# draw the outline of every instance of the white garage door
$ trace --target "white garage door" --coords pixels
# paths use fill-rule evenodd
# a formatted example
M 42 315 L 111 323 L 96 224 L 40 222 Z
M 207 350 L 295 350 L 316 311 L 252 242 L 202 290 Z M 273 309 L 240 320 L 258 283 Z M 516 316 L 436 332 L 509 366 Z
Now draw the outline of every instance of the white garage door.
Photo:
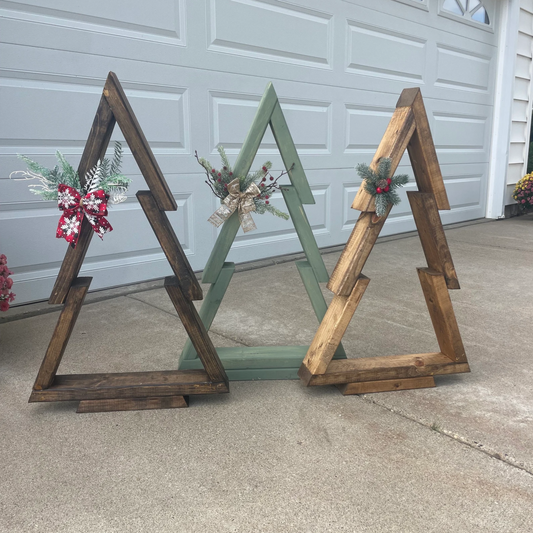
M 56 148 L 77 166 L 107 73 L 112 69 L 119 77 L 180 207 L 170 218 L 194 269 L 203 269 L 217 235 L 207 220 L 217 205 L 193 156 L 195 150 L 216 162 L 216 145 L 223 144 L 233 160 L 246 134 L 267 81 L 273 81 L 317 202 L 306 209 L 320 247 L 346 242 L 358 213 L 349 208 L 358 186 L 354 165 L 370 161 L 403 88 L 421 86 L 452 207 L 443 217 L 445 223 L 484 217 L 498 24 L 495 1 L 459 0 L 292 0 L 159 0 L 155 2 L 56 0 L 0 1 L 0 99 L 1 103 L 0 248 L 16 271 L 18 303 L 48 298 L 67 244 L 54 238 L 59 213 L 54 203 L 44 203 L 29 193 L 25 183 L 9 181 L 9 172 L 23 167 L 13 154 L 22 153 L 52 167 Z M 165 276 L 171 272 L 133 194 L 146 186 L 130 155 L 126 157 L 125 170 L 133 179 L 128 202 L 112 208 L 110 219 L 115 231 L 92 242 L 82 272 L 94 276 L 93 289 Z M 300 246 L 290 223 L 267 214 L 255 217 L 259 230 L 238 237 L 229 259 L 239 262 L 297 251 Z M 386 226 L 387 234 L 414 229 L 406 200 L 394 210 Z M 267 133 L 256 162 L 272 159 L 276 170 L 282 167 L 271 133 Z M 399 170 L 410 173 L 407 157 Z M 479 13 L 485 8 L 489 24 Z M 281 197 L 273 202 L 283 209 Z M 113 137 L 122 138 L 118 128 Z

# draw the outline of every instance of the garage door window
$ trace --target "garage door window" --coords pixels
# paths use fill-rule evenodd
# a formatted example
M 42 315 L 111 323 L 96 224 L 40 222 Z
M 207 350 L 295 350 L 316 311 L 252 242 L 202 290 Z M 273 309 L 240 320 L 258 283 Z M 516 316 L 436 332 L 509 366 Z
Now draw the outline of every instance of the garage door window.
M 490 25 L 489 17 L 485 8 L 479 0 L 444 0 L 442 7 L 443 10 L 479 23 Z

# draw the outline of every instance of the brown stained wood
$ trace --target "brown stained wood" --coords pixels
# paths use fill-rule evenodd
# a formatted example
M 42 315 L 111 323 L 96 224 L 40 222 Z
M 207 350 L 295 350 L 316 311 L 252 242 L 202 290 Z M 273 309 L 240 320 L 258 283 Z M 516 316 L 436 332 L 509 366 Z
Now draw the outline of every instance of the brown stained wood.
M 204 367 L 211 381 L 217 382 L 221 381 L 228 384 L 228 378 L 214 346 L 202 321 L 199 316 L 193 303 L 184 296 L 178 281 L 175 277 L 167 277 L 165 280 L 165 287 L 174 306 Z
M 136 195 L 153 230 L 182 288 L 184 294 L 191 300 L 201 300 L 203 297 L 203 291 L 197 279 L 165 212 L 160 210 L 151 191 L 139 191 Z
M 78 168 L 78 174 L 82 185 L 84 185 L 86 172 L 96 165 L 98 161 L 104 157 L 115 123 L 115 119 L 105 97 L 102 95 Z M 78 275 L 82 265 L 94 232 L 89 222 L 84 218 L 82 222 L 78 242 L 75 248 L 68 246 L 67 251 L 49 299 L 49 304 L 59 304 L 64 303 L 71 285 Z M 61 215 L 58 210 L 58 220 Z
M 425 108 L 420 89 L 412 90 L 411 91 L 416 92 L 411 108 L 413 111 L 415 119 L 416 129 L 407 147 L 411 163 L 418 187 L 420 192 L 431 193 L 435 195 L 437 206 L 439 210 L 449 210 L 450 206 L 440 168 Z
M 157 409 L 186 408 L 189 406 L 188 396 L 167 396 L 163 397 L 134 398 L 122 399 L 84 400 L 80 402 L 78 406 L 77 413 L 110 412 L 117 411 L 148 410 Z
M 466 362 L 467 360 L 464 347 L 459 330 L 449 293 L 446 286 L 444 275 L 426 268 L 418 268 L 417 270 L 435 332 L 441 352 L 453 361 L 460 362 Z
M 375 244 L 381 230 L 391 209 L 390 205 L 385 215 L 378 218 L 374 212 L 362 212 L 344 248 L 327 285 L 328 289 L 338 296 L 346 296 L 350 295 Z
M 45 390 L 33 390 L 29 402 L 87 400 L 96 400 L 126 398 L 138 398 L 223 393 L 230 392 L 226 382 L 213 382 L 204 370 L 193 370 L 175 371 L 166 371 L 140 372 L 78 375 L 57 375 L 52 386 Z
M 395 111 L 392 117 L 370 165 L 371 170 L 377 171 L 381 158 L 390 158 L 392 162 L 391 167 L 391 176 L 393 175 L 406 149 L 410 139 L 415 129 L 415 121 L 413 111 L 408 107 L 398 107 Z M 352 204 L 352 208 L 364 212 L 375 212 L 375 204 L 373 196 L 366 191 L 362 182 Z
M 435 382 L 433 376 L 426 376 L 426 377 L 389 380 L 373 381 L 360 382 L 337 385 L 337 387 L 343 395 L 348 395 L 395 391 L 398 390 L 406 390 L 424 388 L 430 388 L 435 387 Z
M 302 365 L 298 374 L 303 381 L 307 383 L 308 375 L 322 374 L 326 371 L 340 343 L 348 325 L 367 287 L 370 280 L 364 276 L 360 276 L 350 296 L 335 296 L 332 301 L 324 317 L 304 359 Z
M 312 376 L 308 385 L 313 386 L 342 384 L 347 383 L 401 379 L 446 374 L 461 373 L 470 371 L 468 363 L 455 363 L 442 353 L 424 353 L 418 354 L 384 356 L 354 359 L 332 360 L 325 373 Z
M 88 277 L 76 279 L 69 290 L 64 307 L 60 315 L 46 353 L 34 384 L 34 389 L 39 390 L 45 389 L 51 386 L 67 345 L 92 279 Z
M 437 207 L 434 195 L 431 193 L 425 193 L 410 191 L 407 194 L 427 262 L 430 269 L 444 274 L 446 283 L 448 289 L 459 289 L 460 287 L 453 262 Z
M 129 147 L 141 171 L 161 210 L 173 211 L 177 210 L 177 204 L 141 128 L 115 73 L 110 72 L 106 81 L 103 93 L 107 100 Z

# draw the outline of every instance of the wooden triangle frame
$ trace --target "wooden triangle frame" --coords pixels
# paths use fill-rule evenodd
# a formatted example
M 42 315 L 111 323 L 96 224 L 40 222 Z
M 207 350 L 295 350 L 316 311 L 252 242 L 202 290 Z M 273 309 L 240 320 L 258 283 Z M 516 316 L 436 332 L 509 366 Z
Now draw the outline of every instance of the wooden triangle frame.
M 247 175 L 267 129 L 270 126 L 292 185 L 280 186 L 283 196 L 299 239 L 306 256 L 306 261 L 298 261 L 296 265 L 318 320 L 322 320 L 328 308 L 318 283 L 328 281 L 329 277 L 304 209 L 303 204 L 315 204 L 314 198 L 273 86 L 270 82 L 266 88 L 252 124 L 235 163 L 233 173 L 239 176 Z M 296 379 L 298 370 L 309 346 L 264 346 L 251 347 L 217 348 L 229 377 L 233 380 L 273 379 Z M 225 261 L 239 229 L 239 220 L 236 211 L 223 225 L 204 270 L 202 281 L 211 285 L 199 313 L 205 326 L 209 331 L 235 270 L 235 264 Z M 199 364 L 194 348 L 188 341 L 181 355 L 180 368 L 197 368 Z M 339 345 L 335 351 L 335 358 L 346 358 L 343 347 Z
M 78 275 L 93 235 L 92 227 L 84 216 L 77 245 L 68 249 L 49 300 L 49 304 L 65 304 L 63 308 L 30 396 L 30 402 L 73 400 L 80 400 L 78 412 L 85 412 L 188 407 L 188 394 L 229 393 L 228 379 L 215 349 L 192 302 L 203 298 L 202 290 L 164 211 L 177 211 L 177 205 L 116 75 L 110 71 L 79 166 L 78 171 L 82 186 L 87 171 L 103 158 L 116 122 L 118 124 L 150 190 L 140 191 L 136 195 L 154 231 L 175 275 L 165 278 L 165 287 L 192 342 L 199 354 L 203 369 L 184 371 L 165 371 L 76 375 L 56 375 L 59 366 L 92 279 Z
M 448 290 L 460 288 L 438 210 L 450 208 L 420 90 L 416 88 L 403 90 L 394 113 L 371 164 L 371 169 L 376 170 L 382 157 L 392 159 L 391 171 L 393 175 L 407 148 L 419 191 L 407 193 L 428 266 L 417 270 L 440 349 L 438 353 L 386 356 L 332 361 L 332 356 L 341 340 L 370 280 L 361 273 L 391 208 L 381 217 L 376 216 L 374 199 L 361 184 L 352 206 L 362 212 L 342 253 L 327 286 L 335 294 L 298 373 L 307 386 L 336 384 L 345 395 L 436 386 L 432 375 L 469 372 L 469 367 Z

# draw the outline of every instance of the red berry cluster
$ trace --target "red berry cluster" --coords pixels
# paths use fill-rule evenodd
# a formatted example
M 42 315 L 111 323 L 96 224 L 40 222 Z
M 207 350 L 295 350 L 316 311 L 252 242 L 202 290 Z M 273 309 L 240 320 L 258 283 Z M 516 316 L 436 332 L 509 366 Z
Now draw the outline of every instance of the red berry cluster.
M 387 185 L 384 187 L 376 187 L 376 193 L 379 194 L 385 193 L 389 191 L 390 190 L 391 178 L 387 178 Z
M 259 184 L 261 191 L 260 195 L 258 195 L 258 198 L 263 199 L 268 206 L 269 202 L 269 199 L 272 193 L 275 189 L 279 189 L 279 185 L 277 183 L 280 177 L 286 173 L 284 172 L 276 178 L 270 174 L 267 167 L 263 165 L 262 170 L 265 174 L 262 178 Z M 268 178 L 271 183 L 267 183 L 267 178 Z

